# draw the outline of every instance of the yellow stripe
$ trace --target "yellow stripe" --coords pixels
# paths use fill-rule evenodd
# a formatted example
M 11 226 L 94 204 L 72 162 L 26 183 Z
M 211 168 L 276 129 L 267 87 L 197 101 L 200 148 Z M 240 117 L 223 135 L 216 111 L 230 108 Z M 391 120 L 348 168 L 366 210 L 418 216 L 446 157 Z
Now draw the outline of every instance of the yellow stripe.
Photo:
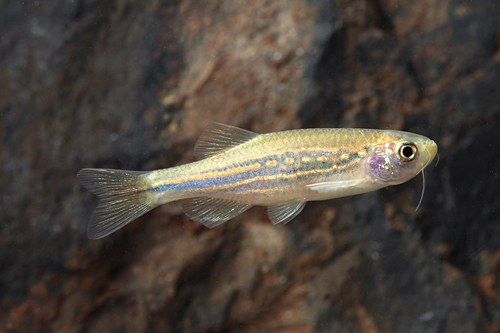
M 259 169 L 263 165 L 260 163 L 256 163 L 246 166 L 233 168 L 225 171 L 212 171 L 207 173 L 201 174 L 194 174 L 180 178 L 175 178 L 167 180 L 163 180 L 152 184 L 152 187 L 156 187 L 170 184 L 187 182 L 187 181 L 200 179 L 218 177 L 222 177 L 228 175 L 234 174 L 251 170 Z
M 334 165 L 330 168 L 326 169 L 315 169 L 304 171 L 299 171 L 295 173 L 291 174 L 280 174 L 269 176 L 259 176 L 252 178 L 229 184 L 222 185 L 218 185 L 211 188 L 206 188 L 206 190 L 218 190 L 231 188 L 235 188 L 242 185 L 246 185 L 256 181 L 268 180 L 279 179 L 291 179 L 296 178 L 299 176 L 305 176 L 320 173 L 327 173 L 337 169 L 343 169 L 354 165 L 359 163 L 361 160 L 357 159 L 341 167 Z M 243 191 L 239 193 L 253 192 L 258 189 L 252 189 L 250 190 Z M 264 191 L 268 189 L 262 189 Z
M 202 174 L 198 173 L 178 178 L 176 177 L 157 181 L 152 184 L 152 187 L 156 187 L 170 184 L 181 183 L 193 180 L 201 180 L 206 178 L 221 177 L 247 171 L 258 169 L 263 165 L 260 163 L 255 163 L 250 165 L 241 167 L 231 168 L 225 171 L 211 171 Z M 340 150 L 348 150 L 352 152 L 358 152 L 359 147 L 346 146 L 332 147 L 319 147 L 315 147 L 278 149 L 274 152 L 270 154 L 259 156 L 254 156 L 250 159 L 243 160 L 239 163 L 243 163 L 249 160 L 264 159 L 268 156 L 277 155 L 282 155 L 286 153 L 292 153 L 296 155 L 302 152 L 312 152 L 323 151 L 332 153 L 334 157 L 338 157 L 336 153 Z M 338 168 L 335 164 L 332 168 L 326 169 L 316 169 L 305 171 L 299 171 L 295 177 L 322 172 L 329 172 Z M 227 167 L 236 162 L 227 160 L 227 164 L 223 164 L 219 166 L 220 168 Z M 260 176 L 256 178 L 268 180 L 275 178 L 275 176 Z M 327 161 L 327 157 L 320 156 L 316 159 L 323 162 Z M 285 162 L 290 164 L 294 162 L 294 158 L 286 158 Z M 244 180 L 241 184 L 246 184 Z M 247 181 L 253 179 L 253 178 L 246 180 Z M 234 186 L 240 185 L 239 183 Z M 223 185 L 226 186 L 233 184 Z M 266 165 L 271 166 L 266 163 Z

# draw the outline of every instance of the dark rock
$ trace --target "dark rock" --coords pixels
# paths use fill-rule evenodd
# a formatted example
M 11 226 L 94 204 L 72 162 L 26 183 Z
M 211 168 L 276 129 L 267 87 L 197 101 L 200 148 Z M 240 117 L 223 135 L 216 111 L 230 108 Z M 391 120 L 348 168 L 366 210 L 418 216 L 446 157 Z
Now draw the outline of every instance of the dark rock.
M 15 332 L 29 331 L 302 332 L 495 332 L 500 330 L 500 186 L 499 113 L 500 98 L 499 3 L 493 0 L 465 1 L 294 0 L 288 1 L 95 1 L 5 1 L 0 2 L 0 133 L 2 208 L 0 212 L 0 331 Z M 192 148 L 199 133 L 211 121 L 228 123 L 261 132 L 307 127 L 365 127 L 410 130 L 433 138 L 440 147 L 440 164 L 429 168 L 427 192 L 420 210 L 414 213 L 421 185 L 419 180 L 361 196 L 308 204 L 304 212 L 288 225 L 271 226 L 262 208 L 254 208 L 221 227 L 209 230 L 183 216 L 176 202 L 156 209 L 119 231 L 97 242 L 86 239 L 86 225 L 96 200 L 78 184 L 75 174 L 83 166 L 144 170 L 164 168 L 192 161 Z

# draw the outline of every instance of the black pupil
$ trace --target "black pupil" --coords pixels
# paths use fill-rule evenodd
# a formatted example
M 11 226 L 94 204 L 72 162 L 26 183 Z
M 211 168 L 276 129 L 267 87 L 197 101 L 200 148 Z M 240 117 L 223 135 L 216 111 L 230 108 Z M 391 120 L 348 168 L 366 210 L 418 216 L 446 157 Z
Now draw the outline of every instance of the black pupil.
M 402 156 L 408 159 L 412 157 L 414 153 L 413 152 L 413 148 L 409 146 L 404 146 L 401 152 Z

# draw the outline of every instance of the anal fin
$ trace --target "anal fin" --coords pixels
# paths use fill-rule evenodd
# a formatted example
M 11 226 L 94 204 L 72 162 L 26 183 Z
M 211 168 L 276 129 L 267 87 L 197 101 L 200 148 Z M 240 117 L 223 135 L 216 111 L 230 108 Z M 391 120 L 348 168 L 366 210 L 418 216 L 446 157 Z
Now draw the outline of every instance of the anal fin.
M 215 227 L 233 218 L 249 209 L 252 205 L 241 203 L 236 201 L 216 198 L 200 197 L 189 199 L 183 203 L 183 210 L 187 216 L 193 220 L 202 224 L 209 228 Z
M 271 205 L 267 207 L 268 216 L 273 224 L 283 223 L 285 224 L 289 222 L 294 218 L 302 211 L 304 207 L 306 202 L 293 202 L 291 203 L 283 203 Z

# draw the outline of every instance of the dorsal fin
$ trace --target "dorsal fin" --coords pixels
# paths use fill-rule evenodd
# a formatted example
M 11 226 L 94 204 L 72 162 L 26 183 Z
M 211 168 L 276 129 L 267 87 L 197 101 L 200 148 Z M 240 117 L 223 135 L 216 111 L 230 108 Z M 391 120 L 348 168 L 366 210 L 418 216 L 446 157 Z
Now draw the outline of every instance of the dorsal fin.
M 256 133 L 233 126 L 212 122 L 203 131 L 195 145 L 194 150 L 194 156 L 198 159 L 204 159 L 223 152 L 252 139 L 259 135 Z

